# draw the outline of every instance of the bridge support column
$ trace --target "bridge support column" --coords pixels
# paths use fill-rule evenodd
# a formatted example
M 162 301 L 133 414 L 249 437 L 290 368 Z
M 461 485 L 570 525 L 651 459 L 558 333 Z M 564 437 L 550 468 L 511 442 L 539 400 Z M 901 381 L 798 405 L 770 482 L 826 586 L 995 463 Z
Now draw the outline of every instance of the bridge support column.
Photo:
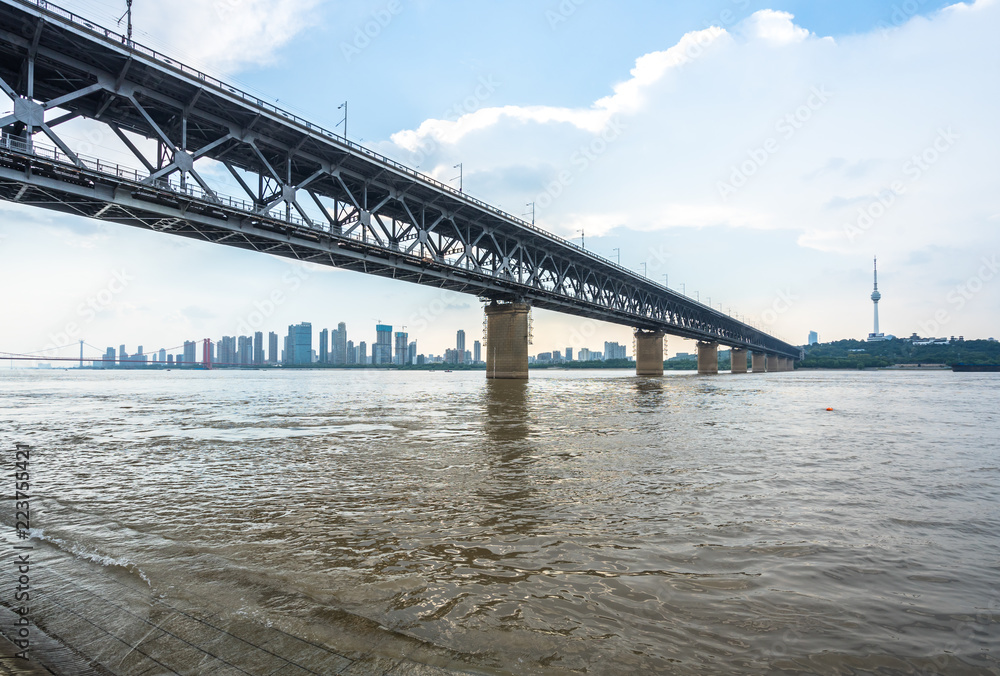
M 794 360 L 791 358 L 785 357 L 781 360 L 783 361 L 783 366 L 782 370 L 787 371 L 794 371 Z
M 765 354 L 758 352 L 752 352 L 751 361 L 752 359 L 752 373 L 762 373 L 766 372 L 766 358 Z
M 731 348 L 730 356 L 731 360 L 731 374 L 743 374 L 747 373 L 747 350 L 738 348 Z
M 487 321 L 486 334 L 486 361 L 487 379 L 528 379 L 528 318 L 529 306 L 525 303 L 503 303 L 491 302 L 485 309 Z
M 655 331 L 644 331 L 637 328 L 634 333 L 635 343 L 636 372 L 637 376 L 662 376 L 664 371 L 663 363 L 664 359 L 663 348 L 663 341 L 664 333 Z
M 776 372 L 781 370 L 779 363 L 779 357 L 775 355 L 768 354 L 766 357 L 766 368 L 767 372 Z
M 698 354 L 698 374 L 705 375 L 718 374 L 718 343 L 712 342 L 700 342 L 697 344 Z

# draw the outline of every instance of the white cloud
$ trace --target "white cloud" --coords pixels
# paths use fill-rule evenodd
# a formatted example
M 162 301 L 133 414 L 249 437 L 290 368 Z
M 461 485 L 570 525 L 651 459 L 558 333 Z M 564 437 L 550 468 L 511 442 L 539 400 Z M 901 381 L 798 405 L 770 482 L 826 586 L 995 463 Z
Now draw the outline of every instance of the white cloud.
M 214 74 L 225 75 L 249 66 L 268 63 L 273 60 L 277 51 L 311 23 L 312 10 L 324 0 L 172 0 L 168 2 L 135 2 L 133 12 L 134 40 L 183 61 L 187 64 Z M 126 24 L 116 26 L 117 16 L 107 7 L 98 7 L 88 0 L 65 0 L 59 4 L 81 15 L 124 33 Z M 184 16 L 184 21 L 177 21 L 177 16 Z
M 789 13 L 763 9 L 728 31 L 718 28 L 688 33 L 675 46 L 637 58 L 629 78 L 614 87 L 612 93 L 584 107 L 512 106 L 485 108 L 455 120 L 430 120 L 392 136 L 398 150 L 414 150 L 429 136 L 436 140 L 436 161 L 443 167 L 464 160 L 467 189 L 475 194 L 477 182 L 490 187 L 489 201 L 513 205 L 537 198 L 540 224 L 566 236 L 579 229 L 583 213 L 596 232 L 612 230 L 611 220 L 642 232 L 684 226 L 789 230 L 800 245 L 847 253 L 878 248 L 915 250 L 936 242 L 946 227 L 955 241 L 970 244 L 993 233 L 985 224 L 998 207 L 990 177 L 1000 138 L 995 121 L 1000 101 L 984 81 L 999 65 L 994 36 L 1000 25 L 1000 4 L 982 1 L 918 18 L 887 34 L 879 30 L 833 42 L 796 25 Z M 852 239 L 844 231 L 875 198 L 898 183 L 903 191 L 889 208 L 874 207 L 877 218 Z M 580 153 L 612 119 L 620 120 L 626 131 L 582 162 Z M 525 194 L 523 180 L 504 182 L 503 176 L 523 177 L 533 172 L 539 177 L 535 195 Z M 941 129 L 953 129 L 958 139 L 941 149 Z M 554 179 L 560 182 L 558 197 L 548 200 L 545 196 Z
M 758 39 L 775 44 L 782 45 L 802 42 L 811 36 L 809 31 L 794 24 L 793 15 L 787 12 L 766 9 L 755 12 L 741 24 L 742 31 L 749 39 Z
M 440 143 L 455 144 L 471 133 L 492 127 L 503 121 L 531 122 L 539 124 L 567 124 L 580 130 L 595 133 L 603 129 L 615 115 L 635 112 L 642 106 L 644 89 L 661 80 L 668 72 L 679 69 L 699 57 L 727 35 L 723 29 L 711 27 L 684 35 L 678 44 L 664 51 L 654 52 L 640 57 L 631 71 L 631 78 L 615 86 L 611 95 L 601 98 L 588 108 L 573 108 L 545 106 L 510 106 L 483 108 L 464 115 L 455 120 L 432 119 L 424 121 L 416 130 L 404 130 L 392 135 L 391 140 L 399 147 L 414 153 L 430 137 Z

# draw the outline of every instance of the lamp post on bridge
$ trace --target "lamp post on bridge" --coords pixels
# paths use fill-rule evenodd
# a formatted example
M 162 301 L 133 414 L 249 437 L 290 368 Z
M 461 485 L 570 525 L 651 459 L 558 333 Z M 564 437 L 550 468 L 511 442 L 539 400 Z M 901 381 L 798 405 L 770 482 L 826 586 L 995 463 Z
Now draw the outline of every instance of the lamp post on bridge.
M 346 99 L 339 107 L 338 105 L 338 110 L 343 109 L 344 111 L 344 115 L 343 119 L 339 122 L 337 126 L 343 125 L 343 137 L 346 142 L 348 134 L 347 130 L 348 120 L 348 102 Z
M 613 250 L 617 255 L 617 263 L 620 267 L 620 248 L 614 248 Z
M 458 163 L 452 167 L 459 169 L 459 175 L 456 177 L 459 181 L 459 192 L 464 192 L 463 188 L 464 174 L 464 170 L 463 163 Z

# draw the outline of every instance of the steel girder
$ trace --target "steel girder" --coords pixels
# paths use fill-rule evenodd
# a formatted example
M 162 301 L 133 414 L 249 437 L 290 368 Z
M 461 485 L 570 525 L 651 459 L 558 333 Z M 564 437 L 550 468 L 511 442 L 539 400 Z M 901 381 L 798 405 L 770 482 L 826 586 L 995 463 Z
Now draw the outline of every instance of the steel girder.
M 23 0 L 0 0 L 0 87 L 16 101 L 14 113 L 0 119 L 0 198 L 238 247 L 479 295 L 484 298 L 526 301 L 536 307 L 799 359 L 799 349 L 664 287 L 395 162 L 102 29 L 52 11 L 51 5 Z M 131 150 L 141 168 L 126 167 L 72 151 L 53 128 L 75 116 L 101 122 Z M 199 168 L 208 160 L 220 163 L 246 195 L 238 199 L 224 195 Z M 133 137 L 156 141 L 156 158 L 144 157 Z M 42 133 L 53 146 L 34 141 Z

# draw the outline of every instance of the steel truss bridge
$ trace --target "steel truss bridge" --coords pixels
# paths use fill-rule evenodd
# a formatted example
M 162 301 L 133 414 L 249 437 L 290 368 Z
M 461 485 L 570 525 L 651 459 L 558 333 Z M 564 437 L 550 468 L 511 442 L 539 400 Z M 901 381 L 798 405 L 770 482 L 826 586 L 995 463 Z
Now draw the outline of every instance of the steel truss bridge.
M 0 120 L 0 198 L 13 202 L 476 295 L 486 299 L 526 302 L 536 307 L 796 359 L 799 349 L 401 164 L 43 0 L 0 0 L 0 87 L 14 102 L 14 111 Z M 59 134 L 59 126 L 78 117 L 99 123 L 135 155 L 133 167 L 75 152 Z M 237 198 L 224 195 L 207 180 L 218 171 L 227 172 L 245 194 Z

